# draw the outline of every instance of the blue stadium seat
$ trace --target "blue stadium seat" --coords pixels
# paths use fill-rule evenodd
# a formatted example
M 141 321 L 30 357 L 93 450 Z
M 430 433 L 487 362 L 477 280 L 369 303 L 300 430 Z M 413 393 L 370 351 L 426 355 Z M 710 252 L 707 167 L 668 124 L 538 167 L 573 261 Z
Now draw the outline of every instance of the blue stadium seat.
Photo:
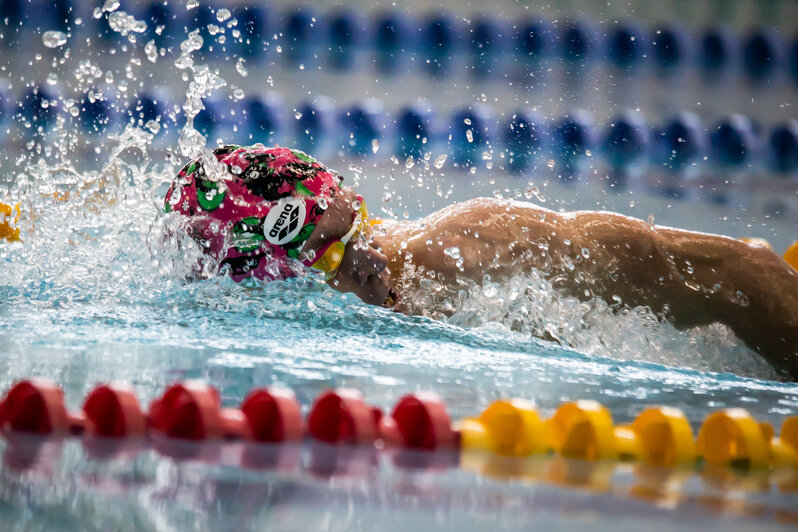
M 534 111 L 527 109 L 521 109 L 512 114 L 505 122 L 502 130 L 506 164 L 507 170 L 514 173 L 520 173 L 534 168 L 546 147 L 549 134 L 548 129 L 542 117 Z
M 585 21 L 572 20 L 570 21 L 563 21 L 558 28 L 558 37 L 560 57 L 574 64 L 585 65 L 595 52 L 597 38 L 595 28 L 589 23 Z
M 238 20 L 238 28 L 241 33 L 240 42 L 236 43 L 234 47 L 242 57 L 262 59 L 266 54 L 270 47 L 267 47 L 267 43 L 271 42 L 270 20 L 268 8 L 255 4 L 249 4 L 236 6 L 232 15 Z
M 770 29 L 762 28 L 754 31 L 743 41 L 743 65 L 746 73 L 753 81 L 763 81 L 771 78 L 781 66 L 784 45 L 779 35 Z
M 170 3 L 169 0 L 153 0 L 147 6 L 143 18 L 147 25 L 146 36 L 146 41 L 153 40 L 158 48 L 168 48 L 172 46 L 176 43 L 177 39 L 182 40 L 184 33 L 182 25 L 182 21 L 178 20 L 177 13 L 174 9 L 174 3 Z M 157 30 L 159 27 L 163 27 L 159 34 Z
M 382 104 L 378 99 L 365 99 L 341 111 L 339 117 L 342 134 L 340 146 L 353 155 L 364 157 L 372 154 L 372 142 L 375 140 L 381 143 L 385 140 L 386 119 Z
M 141 93 L 135 98 L 130 101 L 127 111 L 128 120 L 138 127 L 145 127 L 149 121 L 157 122 L 161 127 L 159 136 L 166 134 L 172 131 L 176 130 L 176 125 L 169 112 L 170 99 L 165 92 L 157 90 L 149 90 Z
M 467 48 L 471 58 L 471 64 L 474 74 L 481 77 L 494 74 L 504 53 L 509 49 L 512 36 L 510 27 L 503 19 L 494 17 L 490 15 L 480 15 L 472 20 L 467 39 Z
M 378 15 L 374 21 L 374 34 L 373 34 L 376 64 L 379 69 L 386 72 L 396 72 L 402 66 L 407 63 L 407 59 L 412 51 L 412 39 L 417 37 L 413 32 L 413 24 L 402 12 L 394 11 Z
M 252 96 L 246 99 L 244 103 L 247 127 L 245 132 L 248 136 L 248 140 L 252 143 L 260 142 L 268 146 L 279 142 L 284 138 L 286 129 L 285 106 L 280 96 L 275 93 L 270 93 L 263 96 Z
M 427 101 L 419 101 L 406 106 L 399 110 L 396 121 L 396 132 L 397 140 L 396 153 L 403 158 L 413 156 L 416 160 L 423 156 L 425 152 L 430 151 L 430 146 L 433 139 L 433 113 Z
M 736 52 L 735 41 L 729 30 L 723 26 L 707 28 L 700 39 L 698 54 L 699 65 L 707 74 L 712 75 L 722 71 L 728 70 L 734 67 L 738 60 Z
M 298 148 L 309 153 L 318 154 L 333 136 L 335 128 L 335 108 L 331 99 L 324 97 L 317 97 L 311 102 L 303 103 L 297 107 L 296 111 L 298 118 L 293 119 L 294 127 L 294 141 Z
M 354 65 L 357 52 L 363 49 L 364 45 L 371 40 L 369 34 L 369 25 L 370 19 L 366 19 L 353 9 L 342 8 L 327 16 L 328 63 L 333 69 L 346 70 Z
M 73 24 L 76 12 L 73 0 L 50 0 L 49 5 L 49 9 L 52 15 L 52 26 L 43 29 L 43 31 L 53 29 L 65 32 L 69 31 L 73 29 Z
M 583 110 L 574 110 L 557 122 L 553 128 L 555 151 L 561 158 L 566 159 L 585 155 L 588 150 L 595 150 L 597 142 L 594 119 L 591 114 Z
M 722 167 L 738 169 L 751 164 L 760 144 L 756 129 L 754 125 L 749 118 L 738 114 L 734 114 L 720 122 L 712 132 L 710 137 L 711 145 L 711 160 Z
M 219 25 L 211 5 L 200 3 L 200 6 L 194 8 L 188 12 L 188 17 L 187 26 L 191 31 L 195 30 L 199 30 L 199 34 L 203 40 L 203 45 L 198 55 L 203 56 L 214 55 L 218 56 L 221 48 L 216 41 L 216 36 L 212 36 L 208 30 L 208 25 Z M 210 55 L 209 50 L 212 46 L 214 53 Z M 183 39 L 177 39 L 182 41 Z
M 78 120 L 84 132 L 90 135 L 102 135 L 111 131 L 117 121 L 117 110 L 113 102 L 108 95 L 103 94 L 101 98 L 86 93 L 80 102 Z
M 224 125 L 224 114 L 223 105 L 215 99 L 207 98 L 202 100 L 204 107 L 194 118 L 193 127 L 203 135 L 212 144 L 215 136 Z
M 584 158 L 595 150 L 597 146 L 597 138 L 593 116 L 584 110 L 574 110 L 558 121 L 553 128 L 554 153 L 560 162 L 559 178 L 564 181 L 569 181 L 577 177 Z
M 477 104 L 466 108 L 462 108 L 454 112 L 451 119 L 449 130 L 451 136 L 450 149 L 453 164 L 466 167 L 476 166 L 481 159 L 484 152 L 490 149 L 495 137 L 496 127 L 493 109 L 484 104 Z
M 655 162 L 663 165 L 670 171 L 674 173 L 682 173 L 691 165 L 702 159 L 707 149 L 707 139 L 706 132 L 698 116 L 693 113 L 683 112 L 678 114 L 668 122 L 664 126 L 656 137 L 656 152 L 654 158 Z
M 428 73 L 435 76 L 448 74 L 451 64 L 451 58 L 459 52 L 462 38 L 465 34 L 465 29 L 458 20 L 444 12 L 429 14 L 423 21 L 421 25 L 421 47 L 423 59 L 422 63 Z
M 691 53 L 690 38 L 686 29 L 680 25 L 672 24 L 666 24 L 657 27 L 652 31 L 650 36 L 653 59 L 654 64 L 659 68 L 670 71 L 675 68 L 680 67 L 689 59 Z
M 602 143 L 602 148 L 608 164 L 615 169 L 625 169 L 639 163 L 648 156 L 651 143 L 651 133 L 648 125 L 640 113 L 631 111 L 625 111 L 615 118 L 607 128 Z
M 44 131 L 49 130 L 55 122 L 57 115 L 57 108 L 49 104 L 57 98 L 44 87 L 36 86 L 26 90 L 22 96 L 19 103 L 19 114 L 25 124 L 30 124 L 34 132 L 40 128 Z
M 530 17 L 525 19 L 518 23 L 513 39 L 514 52 L 519 60 L 538 59 L 548 56 L 554 51 L 556 32 L 555 28 L 548 20 Z
M 109 23 L 109 16 L 112 14 L 108 12 L 103 12 L 101 18 L 97 19 L 90 15 L 90 21 L 96 22 L 97 26 L 96 25 L 97 30 L 96 34 L 106 41 L 109 42 L 114 43 L 122 41 L 123 37 L 119 32 L 113 30 Z M 114 11 L 129 11 L 128 0 L 119 0 L 119 7 Z M 102 8 L 106 0 L 98 0 L 94 3 L 94 7 Z M 90 10 L 94 10 L 93 6 Z
M 782 174 L 796 174 L 798 171 L 798 121 L 791 119 L 788 123 L 774 127 L 771 133 L 768 146 L 769 150 L 769 166 L 775 171 Z
M 12 107 L 16 99 L 12 95 L 10 90 L 5 87 L 4 83 L 0 83 L 0 126 L 3 126 L 11 117 L 13 113 Z
M 295 8 L 284 13 L 281 26 L 283 34 L 282 42 L 286 59 L 291 63 L 298 64 L 306 62 L 312 58 L 312 52 L 323 43 L 323 29 L 326 24 L 321 14 L 307 6 Z
M 644 58 L 649 56 L 648 43 L 646 36 L 643 30 L 632 24 L 628 23 L 615 25 L 608 33 L 606 44 L 606 53 L 610 63 L 617 68 L 629 71 L 633 70 L 641 64 Z

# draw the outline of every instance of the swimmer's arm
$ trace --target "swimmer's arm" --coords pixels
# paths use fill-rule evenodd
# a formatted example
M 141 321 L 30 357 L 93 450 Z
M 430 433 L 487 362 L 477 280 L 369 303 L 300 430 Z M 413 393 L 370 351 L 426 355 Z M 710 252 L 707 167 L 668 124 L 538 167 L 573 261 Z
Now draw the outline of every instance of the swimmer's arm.
M 726 323 L 748 345 L 758 351 L 772 364 L 798 379 L 798 272 L 767 248 L 752 246 L 731 238 L 660 227 L 652 228 L 645 222 L 607 213 L 583 213 L 576 216 L 574 232 L 583 227 L 582 238 L 589 242 L 596 258 L 602 263 L 616 265 L 614 279 L 606 278 L 602 284 L 606 293 L 598 294 L 608 300 L 616 292 L 627 305 L 647 305 L 660 312 L 666 305 L 677 326 L 685 327 L 715 322 Z

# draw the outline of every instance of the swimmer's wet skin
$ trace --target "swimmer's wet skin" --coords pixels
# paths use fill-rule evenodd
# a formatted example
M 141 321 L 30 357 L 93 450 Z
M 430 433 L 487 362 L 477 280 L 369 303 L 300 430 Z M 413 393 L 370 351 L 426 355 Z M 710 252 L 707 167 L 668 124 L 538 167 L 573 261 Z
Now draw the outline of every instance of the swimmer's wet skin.
M 610 303 L 649 307 L 682 328 L 717 322 L 725 323 L 745 342 L 786 375 L 798 380 L 798 271 L 765 246 L 725 237 L 654 226 L 619 214 L 588 211 L 560 214 L 528 203 L 483 198 L 452 205 L 416 222 L 384 222 L 374 231 L 361 197 L 341 184 L 341 177 L 304 153 L 286 148 L 227 146 L 214 151 L 214 160 L 197 159 L 185 165 L 167 193 L 163 210 L 182 214 L 189 232 L 219 267 L 217 272 L 239 281 L 251 277 L 269 281 L 303 274 L 308 266 L 322 271 L 331 287 L 343 292 L 353 292 L 365 302 L 407 313 L 427 312 L 413 296 L 422 293 L 422 278 L 433 277 L 444 286 L 456 289 L 464 278 L 480 283 L 486 274 L 496 283 L 523 271 L 539 270 L 563 293 L 583 299 L 601 298 Z M 798 262 L 798 245 L 786 253 L 785 260 Z M 459 248 L 459 258 L 448 251 Z M 11 237 L 19 228 L 9 227 Z
M 200 160 L 188 163 L 167 195 L 166 208 L 191 216 L 233 223 L 234 242 L 228 249 L 210 249 L 237 280 L 251 275 L 266 280 L 297 274 L 284 266 L 287 259 L 296 259 L 311 267 L 336 242 L 341 250 L 333 268 L 326 268 L 329 284 L 340 291 L 353 292 L 367 303 L 387 305 L 404 312 L 416 312 L 410 294 L 419 293 L 421 278 L 432 272 L 441 284 L 455 287 L 460 277 L 480 282 L 487 273 L 496 282 L 524 270 L 539 269 L 564 293 L 585 299 L 597 297 L 631 306 L 646 306 L 669 317 L 680 328 L 722 321 L 777 368 L 798 379 L 798 272 L 769 249 L 729 238 L 658 227 L 625 216 L 604 212 L 577 212 L 561 214 L 526 203 L 493 199 L 477 199 L 450 206 L 416 222 L 385 223 L 378 232 L 363 224 L 362 199 L 351 190 L 339 186 L 341 178 L 305 154 L 284 148 L 226 147 L 214 152 L 226 171 L 214 182 Z M 302 211 L 284 225 L 282 213 L 289 204 Z M 459 248 L 459 261 L 444 251 Z M 204 237 L 211 241 L 211 233 L 206 229 Z M 362 235 L 352 239 L 353 231 Z

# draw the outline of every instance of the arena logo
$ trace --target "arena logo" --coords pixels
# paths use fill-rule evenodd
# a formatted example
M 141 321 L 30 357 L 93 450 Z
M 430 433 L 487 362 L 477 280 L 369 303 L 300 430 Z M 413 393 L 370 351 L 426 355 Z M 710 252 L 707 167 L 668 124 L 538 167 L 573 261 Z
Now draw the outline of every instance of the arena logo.
M 274 245 L 283 245 L 291 241 L 301 230 L 305 217 L 305 204 L 301 199 L 293 198 L 287 198 L 279 201 L 269 212 L 264 222 L 264 236 L 267 241 Z

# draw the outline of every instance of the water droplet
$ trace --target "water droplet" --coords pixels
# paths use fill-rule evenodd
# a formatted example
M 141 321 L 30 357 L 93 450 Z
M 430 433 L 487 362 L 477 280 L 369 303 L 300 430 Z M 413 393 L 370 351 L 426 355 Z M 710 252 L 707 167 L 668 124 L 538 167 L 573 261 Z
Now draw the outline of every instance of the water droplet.
M 239 74 L 243 77 L 247 77 L 248 76 L 248 72 L 245 67 L 246 62 L 244 58 L 238 58 L 237 62 L 236 63 L 236 69 Z
M 387 191 L 383 193 L 382 197 L 382 201 L 386 203 L 390 203 L 392 200 L 393 196 L 391 192 Z
M 242 168 L 236 165 L 232 165 L 230 168 L 231 172 L 235 175 L 240 175 L 242 172 Z
M 119 8 L 120 4 L 119 0 L 106 0 L 102 7 L 102 11 L 108 12 L 112 12 Z
M 437 157 L 434 161 L 433 166 L 437 169 L 441 169 L 444 165 L 447 159 L 447 154 L 442 154 Z
M 590 256 L 590 252 L 588 248 L 583 247 L 581 250 L 581 255 L 586 259 L 588 259 Z
M 275 86 L 274 85 L 274 81 L 272 76 L 270 74 L 266 79 L 266 83 L 271 87 Z
M 236 101 L 239 101 L 245 98 L 245 92 L 240 88 L 235 88 L 232 92 L 233 99 Z
M 456 260 L 461 258 L 461 252 L 459 248 L 460 247 L 452 246 L 454 247 L 445 248 L 443 253 L 447 256 L 452 258 Z
M 297 111 L 295 111 L 294 116 L 297 120 L 301 119 L 303 115 L 302 114 L 301 112 Z
M 413 167 L 415 164 L 415 162 L 413 157 L 412 155 L 408 157 L 405 162 L 405 168 L 409 169 Z
M 473 143 L 474 138 L 472 130 L 469 128 L 465 132 L 467 140 L 469 143 Z
M 379 140 L 375 139 L 373 139 L 372 142 L 372 151 L 374 154 L 378 153 L 380 147 Z
M 467 125 L 471 125 L 472 123 L 471 119 L 470 118 L 466 118 L 462 121 Z
M 647 220 L 649 225 L 651 229 L 654 229 L 655 227 L 655 218 L 653 214 L 654 213 L 650 213 Z
M 231 14 L 229 10 L 225 8 L 222 8 L 217 11 L 216 17 L 219 22 L 223 22 L 229 18 L 230 18 Z
M 157 60 L 158 55 L 156 46 L 154 40 L 150 40 L 145 46 L 144 50 L 147 58 L 150 62 L 155 63 Z
M 58 31 L 46 31 L 42 37 L 42 41 L 44 45 L 48 48 L 56 48 L 63 45 L 67 42 L 67 36 L 65 33 Z

